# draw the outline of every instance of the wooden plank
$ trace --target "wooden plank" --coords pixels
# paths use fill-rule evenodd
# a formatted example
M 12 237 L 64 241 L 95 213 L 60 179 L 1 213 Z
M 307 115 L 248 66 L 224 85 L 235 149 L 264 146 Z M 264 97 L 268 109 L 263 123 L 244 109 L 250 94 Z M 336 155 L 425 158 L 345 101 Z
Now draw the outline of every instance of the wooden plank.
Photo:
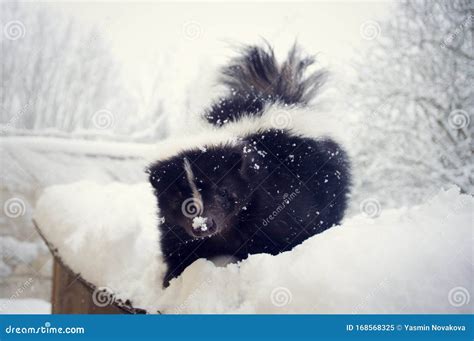
M 103 305 L 99 295 L 98 300 L 100 305 L 94 304 L 93 297 L 94 291 L 97 287 L 83 278 L 79 274 L 75 274 L 61 259 L 56 248 L 47 240 L 34 220 L 32 221 L 38 233 L 46 244 L 54 258 L 53 273 L 52 308 L 52 313 L 59 314 L 146 314 L 147 312 L 143 309 L 133 307 L 130 301 L 114 300 L 108 305 Z M 160 314 L 160 311 L 154 312 Z
M 111 302 L 111 304 L 103 306 L 96 305 L 93 300 L 93 292 L 79 279 L 80 275 L 74 275 L 70 270 L 65 268 L 56 258 L 54 262 L 53 275 L 52 310 L 52 314 L 121 314 L 126 313 Z

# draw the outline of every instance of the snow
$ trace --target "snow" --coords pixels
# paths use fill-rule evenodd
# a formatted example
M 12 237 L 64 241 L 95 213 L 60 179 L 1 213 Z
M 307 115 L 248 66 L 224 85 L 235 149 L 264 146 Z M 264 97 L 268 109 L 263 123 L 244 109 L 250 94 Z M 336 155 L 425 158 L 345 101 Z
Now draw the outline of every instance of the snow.
M 86 181 L 68 185 L 57 185 L 46 189 L 37 203 L 34 219 L 38 223 L 49 242 L 58 247 L 60 256 L 71 269 L 82 274 L 85 279 L 99 287 L 106 287 L 117 293 L 117 297 L 130 297 L 137 306 L 153 311 L 153 305 L 158 301 L 163 268 L 161 260 L 157 230 L 158 219 L 155 211 L 156 201 L 151 189 L 147 183 L 131 185 L 116 183 L 104 185 Z
M 9 276 L 13 271 L 12 267 L 16 265 L 24 263 L 28 264 L 37 258 L 40 253 L 46 251 L 44 245 L 33 242 L 18 240 L 10 236 L 0 236 L 0 278 Z
M 311 238 L 292 250 L 276 256 L 264 254 L 253 255 L 241 262 L 218 266 L 208 260 L 200 259 L 187 268 L 179 278 L 172 280 L 166 291 L 160 287 L 165 268 L 159 251 L 156 202 L 149 184 L 115 184 L 100 185 L 90 182 L 81 182 L 75 184 L 54 186 L 46 189 L 37 204 L 35 219 L 44 235 L 58 250 L 58 254 L 70 268 L 98 287 L 105 287 L 114 292 L 117 298 L 130 299 L 134 307 L 146 309 L 150 314 L 159 310 L 163 313 L 473 313 L 472 285 L 473 275 L 472 253 L 473 237 L 472 225 L 473 197 L 460 193 L 456 186 L 442 191 L 429 201 L 417 207 L 396 209 L 383 209 L 375 219 L 361 213 L 347 220 L 341 225 Z
M 43 300 L 30 298 L 28 299 L 6 299 L 0 298 L 0 314 L 51 314 L 51 304 Z
M 117 181 L 129 183 L 145 182 L 147 176 L 144 170 L 153 158 L 155 145 L 133 143 L 74 140 L 64 138 L 17 136 L 6 137 L 2 136 L 0 140 L 0 153 L 3 162 L 0 171 L 3 187 L 14 193 L 27 193 L 49 186 L 64 183 L 71 183 L 86 179 L 102 182 L 108 182 Z
M 63 153 L 85 155 L 103 156 L 120 158 L 135 157 L 145 157 L 154 151 L 153 144 L 125 142 L 88 140 L 83 140 L 67 138 L 35 136 L 2 136 L 1 144 L 3 148 L 13 148 L 19 145 L 31 151 L 53 153 Z
M 207 231 L 207 223 L 206 225 L 207 218 L 198 216 L 196 217 L 193 218 L 192 228 L 196 230 Z

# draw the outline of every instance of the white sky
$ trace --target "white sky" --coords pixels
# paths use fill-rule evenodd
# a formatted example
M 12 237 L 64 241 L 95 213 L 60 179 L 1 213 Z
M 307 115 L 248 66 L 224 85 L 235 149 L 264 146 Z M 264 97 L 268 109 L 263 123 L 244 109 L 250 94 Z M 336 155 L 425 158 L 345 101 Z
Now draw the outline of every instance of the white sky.
M 47 5 L 75 17 L 87 26 L 92 25 L 100 28 L 105 39 L 110 41 L 114 54 L 122 62 L 126 84 L 140 95 L 144 104 L 140 111 L 145 112 L 151 108 L 157 96 L 151 91 L 158 74 L 161 79 L 160 97 L 166 98 L 170 104 L 165 110 L 184 111 L 178 107 L 183 101 L 183 93 L 193 86 L 196 91 L 208 65 L 216 67 L 236 53 L 230 48 L 232 44 L 261 42 L 262 37 L 266 39 L 275 47 L 278 56 L 285 55 L 296 37 L 307 53 L 317 54 L 322 64 L 345 76 L 344 67 L 349 63 L 358 49 L 363 49 L 366 42 L 360 34 L 360 25 L 369 20 L 379 21 L 390 14 L 391 1 L 365 1 L 271 2 L 194 2 L 156 2 L 141 3 L 131 2 L 108 2 L 104 3 L 78 2 L 48 2 Z
M 104 29 L 106 36 L 110 38 L 117 57 L 121 59 L 130 77 L 146 78 L 146 66 L 157 56 L 163 56 L 165 51 L 172 54 L 171 59 L 181 60 L 191 68 L 197 60 L 221 60 L 232 53 L 228 43 L 245 43 L 258 42 L 262 37 L 268 40 L 277 48 L 277 52 L 285 52 L 295 38 L 311 53 L 320 53 L 322 59 L 332 64 L 346 62 L 356 49 L 360 48 L 364 41 L 359 33 L 360 25 L 368 20 L 379 20 L 388 14 L 390 4 L 384 1 L 370 2 L 344 1 L 298 3 L 284 2 L 275 3 L 265 2 L 226 3 L 220 2 L 137 3 L 131 2 L 88 3 L 54 2 L 48 4 L 54 7 L 59 8 L 89 24 L 95 25 Z

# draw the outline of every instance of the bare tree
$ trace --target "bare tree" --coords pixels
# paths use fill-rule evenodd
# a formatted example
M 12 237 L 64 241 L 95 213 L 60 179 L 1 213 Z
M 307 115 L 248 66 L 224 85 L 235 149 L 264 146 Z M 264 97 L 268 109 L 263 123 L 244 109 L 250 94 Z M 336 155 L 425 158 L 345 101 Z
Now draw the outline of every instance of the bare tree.
M 441 0 L 407 1 L 398 3 L 389 21 L 378 27 L 380 34 L 371 43 L 371 47 L 356 65 L 359 78 L 352 88 L 354 109 L 363 114 L 355 134 L 357 138 L 357 168 L 362 170 L 357 178 L 357 186 L 382 197 L 392 196 L 399 203 L 420 199 L 435 188 L 452 183 L 457 185 L 465 192 L 473 193 L 474 187 L 474 168 L 472 142 L 474 129 L 471 120 L 473 110 L 474 90 L 472 84 L 474 73 L 473 25 L 474 11 L 473 2 L 468 0 L 445 1 Z
M 150 122 L 155 122 L 160 112 L 159 99 L 156 105 L 143 115 L 138 115 L 140 98 L 127 91 L 119 67 L 103 33 L 99 29 L 87 28 L 42 4 L 3 2 L 1 6 L 0 20 L 3 30 L 1 37 L 1 52 L 0 121 L 4 132 L 11 128 L 53 134 L 53 132 L 83 137 L 107 136 L 111 137 L 119 135 L 132 139 L 131 132 L 138 134 L 140 130 L 146 129 L 150 130 Z M 161 133 L 159 129 L 145 135 L 155 138 Z

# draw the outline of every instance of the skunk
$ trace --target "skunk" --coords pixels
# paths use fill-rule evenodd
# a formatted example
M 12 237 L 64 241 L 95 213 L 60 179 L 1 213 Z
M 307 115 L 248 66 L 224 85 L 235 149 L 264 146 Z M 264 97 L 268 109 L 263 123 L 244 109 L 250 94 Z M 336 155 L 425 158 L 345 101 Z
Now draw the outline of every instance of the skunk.
M 160 218 L 161 246 L 164 259 L 168 267 L 163 283 L 166 288 L 170 280 L 180 275 L 185 268 L 200 258 L 212 259 L 219 256 L 228 256 L 238 260 L 245 259 L 249 254 L 264 253 L 275 255 L 291 249 L 308 238 L 338 224 L 344 216 L 350 189 L 350 164 L 344 149 L 329 137 L 311 136 L 293 124 L 292 116 L 311 109 L 309 104 L 326 77 L 326 71 L 318 71 L 307 75 L 307 67 L 314 62 L 313 58 L 302 56 L 296 44 L 290 51 L 285 62 L 279 65 L 270 47 L 246 46 L 240 55 L 222 70 L 220 77 L 221 84 L 228 88 L 228 94 L 213 104 L 204 114 L 204 118 L 211 126 L 209 131 L 174 150 L 170 151 L 148 168 L 149 180 L 155 191 Z M 280 122 L 282 117 L 288 121 Z

